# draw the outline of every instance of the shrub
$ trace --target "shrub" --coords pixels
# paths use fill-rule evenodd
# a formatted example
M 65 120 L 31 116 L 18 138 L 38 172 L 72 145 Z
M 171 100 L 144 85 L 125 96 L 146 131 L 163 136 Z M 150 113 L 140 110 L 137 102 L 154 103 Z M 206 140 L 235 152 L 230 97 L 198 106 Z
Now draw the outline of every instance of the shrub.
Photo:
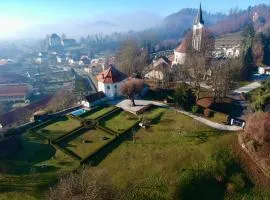
M 187 84 L 180 84 L 176 90 L 175 92 L 174 99 L 178 106 L 179 106 L 186 110 L 190 110 L 192 106 L 196 103 L 196 99 L 195 96 L 192 91 Z
M 197 105 L 193 105 L 191 109 L 192 113 L 197 114 L 195 113 L 200 113 L 200 107 Z
M 234 186 L 236 191 L 240 191 L 245 188 L 245 180 L 244 176 L 240 173 L 236 173 L 238 174 L 233 174 L 230 179 L 231 183 L 233 183 Z
M 61 178 L 58 184 L 53 188 L 51 188 L 48 197 L 49 200 L 70 199 L 75 199 L 94 200 L 98 199 L 99 200 L 110 200 L 117 199 L 118 194 L 112 184 L 110 183 L 109 178 L 103 171 L 95 169 L 89 168 L 85 168 L 80 171 Z
M 270 140 L 270 113 L 257 112 L 248 116 L 246 123 L 245 134 L 249 138 L 254 140 L 261 144 L 265 142 L 269 142 Z
M 212 117 L 214 113 L 213 112 L 213 111 L 207 108 L 207 109 L 204 110 L 204 116 L 210 118 L 208 117 Z

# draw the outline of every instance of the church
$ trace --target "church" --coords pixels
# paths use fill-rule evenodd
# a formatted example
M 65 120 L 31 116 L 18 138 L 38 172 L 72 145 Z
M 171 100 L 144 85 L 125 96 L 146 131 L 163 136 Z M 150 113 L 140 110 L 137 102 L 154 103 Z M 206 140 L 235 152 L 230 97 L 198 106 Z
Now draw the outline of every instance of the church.
M 192 36 L 192 41 L 190 41 L 189 42 L 187 37 L 183 39 L 183 40 L 179 46 L 174 50 L 174 57 L 172 62 L 172 66 L 174 65 L 178 65 L 178 64 L 182 65 L 185 63 L 187 51 L 190 43 L 191 42 L 193 50 L 200 51 L 202 47 L 203 34 L 205 29 L 205 27 L 202 8 L 200 3 L 198 12 L 193 25 L 192 33 L 191 38 Z M 229 34 L 221 36 L 217 38 L 215 38 L 214 45 L 214 50 L 211 55 L 215 58 L 234 58 L 239 56 L 240 54 L 240 48 L 242 39 L 243 38 L 239 37 L 239 33 L 232 33 L 234 34 Z

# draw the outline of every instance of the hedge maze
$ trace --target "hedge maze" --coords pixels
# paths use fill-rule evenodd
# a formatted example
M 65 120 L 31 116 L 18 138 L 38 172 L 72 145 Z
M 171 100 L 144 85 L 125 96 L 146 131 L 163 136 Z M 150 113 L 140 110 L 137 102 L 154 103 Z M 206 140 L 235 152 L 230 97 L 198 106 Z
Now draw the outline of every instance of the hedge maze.
M 119 108 L 111 106 L 106 106 L 104 107 L 98 107 L 87 112 L 79 116 L 68 115 L 47 121 L 31 129 L 31 131 L 46 139 L 53 147 L 60 150 L 82 164 L 87 163 L 94 165 L 99 163 L 101 159 L 105 156 L 121 143 L 123 136 L 132 131 L 139 125 L 139 118 L 136 116 L 126 112 Z

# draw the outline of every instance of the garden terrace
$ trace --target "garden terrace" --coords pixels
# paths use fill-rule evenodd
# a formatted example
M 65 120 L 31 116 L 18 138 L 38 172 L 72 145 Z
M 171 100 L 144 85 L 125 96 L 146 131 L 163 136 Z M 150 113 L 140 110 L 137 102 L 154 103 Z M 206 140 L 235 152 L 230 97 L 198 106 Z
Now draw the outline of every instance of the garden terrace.
M 66 148 L 74 153 L 83 159 L 85 158 L 96 151 L 101 148 L 112 140 L 112 136 L 103 131 L 99 129 L 92 129 L 75 136 L 73 138 L 71 137 L 61 141 L 59 145 L 63 148 Z
M 67 116 L 64 116 L 52 121 L 49 125 L 35 129 L 33 131 L 38 133 L 46 138 L 53 140 L 58 138 L 73 131 L 81 126 L 81 122 L 73 118 Z
M 109 115 L 107 115 L 99 120 L 99 125 L 115 132 L 120 134 L 128 130 L 139 123 L 139 118 L 133 114 L 130 113 L 122 110 L 122 109 L 117 110 L 119 111 L 114 112 Z
M 99 118 L 112 111 L 116 109 L 117 109 L 117 108 L 113 106 L 106 105 L 102 107 L 98 107 L 91 110 L 80 116 L 81 118 L 86 119 L 95 119 Z
M 128 189 L 132 184 L 134 187 L 134 195 L 139 199 L 146 199 L 143 197 L 149 197 L 149 199 L 171 199 L 171 194 L 178 186 L 179 177 L 185 172 L 193 169 L 197 167 L 201 168 L 209 166 L 208 162 L 212 155 L 220 149 L 231 148 L 232 143 L 236 142 L 236 134 L 224 131 L 220 131 L 207 126 L 189 117 L 164 108 L 155 108 L 143 114 L 148 118 L 155 119 L 149 129 L 139 129 L 136 133 L 132 140 L 127 140 L 121 143 L 120 146 L 107 156 L 98 166 L 100 170 L 105 170 L 112 179 L 115 186 L 124 190 Z M 213 179 L 212 184 L 205 184 L 206 193 L 210 193 L 215 192 L 220 198 L 213 199 L 223 199 L 226 186 Z M 230 169 L 234 173 L 242 173 L 236 165 Z M 207 199 L 199 196 L 195 199 Z M 221 190 L 214 190 L 217 186 Z M 227 175 L 229 180 L 231 175 Z

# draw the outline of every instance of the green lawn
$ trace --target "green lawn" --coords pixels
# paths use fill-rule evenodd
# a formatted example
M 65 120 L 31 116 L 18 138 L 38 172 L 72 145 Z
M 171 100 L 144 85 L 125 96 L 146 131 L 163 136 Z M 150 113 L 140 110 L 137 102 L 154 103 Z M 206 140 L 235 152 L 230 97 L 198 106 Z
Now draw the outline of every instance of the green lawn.
M 45 141 L 37 136 L 35 133 L 27 133 L 22 136 L 22 140 L 21 149 L 17 153 L 10 157 L 0 160 L 1 175 L 0 178 L 0 191 L 2 192 L 0 195 L 0 199 L 40 199 L 44 192 L 44 188 L 47 189 L 50 184 L 57 180 L 60 174 L 69 172 L 75 169 L 79 166 L 79 163 L 73 160 L 68 156 L 60 151 L 56 150 L 49 145 L 45 143 Z M 44 163 L 47 167 L 41 167 Z
M 153 192 L 167 199 L 168 195 L 175 186 L 178 176 L 182 170 L 189 169 L 197 165 L 206 159 L 218 149 L 230 146 L 236 137 L 236 134 L 232 133 L 219 131 L 206 126 L 188 117 L 170 110 L 164 110 L 162 116 L 148 129 L 140 129 L 136 134 L 136 141 L 125 141 L 102 161 L 99 166 L 101 169 L 106 171 L 111 176 L 114 183 L 117 187 L 122 188 L 128 187 L 129 184 L 140 184 L 144 187 L 146 192 Z
M 112 136 L 103 131 L 102 131 L 98 129 L 94 130 L 91 130 L 84 133 L 78 137 L 70 141 L 67 141 L 60 145 L 70 150 L 82 158 L 84 158 L 90 154 L 103 146 L 109 142 L 112 138 Z M 102 136 L 103 137 L 109 138 L 105 140 L 102 140 Z
M 137 116 L 128 112 L 123 111 L 119 111 L 112 114 L 107 117 L 100 120 L 100 125 L 104 127 L 108 128 L 116 132 L 120 133 L 130 128 L 135 125 L 138 121 L 139 120 Z
M 45 136 L 46 137 L 51 139 L 55 139 L 61 136 L 66 134 L 71 131 L 79 127 L 81 124 L 78 120 L 70 118 L 66 117 L 68 116 L 63 116 L 56 121 L 43 128 L 37 130 L 38 133 Z
M 87 119 L 96 119 L 115 109 L 115 107 L 113 106 L 103 106 L 105 107 L 100 107 L 96 109 L 93 111 L 89 111 L 89 112 L 82 115 L 82 118 Z

